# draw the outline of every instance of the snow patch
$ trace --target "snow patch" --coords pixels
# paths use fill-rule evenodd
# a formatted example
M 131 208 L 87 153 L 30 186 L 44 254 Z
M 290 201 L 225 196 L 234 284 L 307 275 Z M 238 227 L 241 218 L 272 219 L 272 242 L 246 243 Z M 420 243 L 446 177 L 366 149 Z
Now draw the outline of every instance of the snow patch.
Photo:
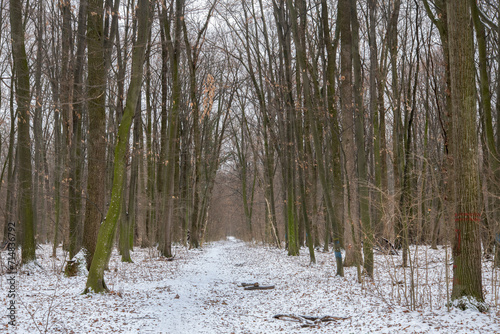
M 80 276 L 87 277 L 88 275 L 88 271 L 86 263 L 86 258 L 85 251 L 86 250 L 82 249 L 73 257 L 73 261 L 77 261 L 76 262 L 78 266 L 78 270 L 77 275 Z
M 33 260 L 21 266 L 20 271 L 22 274 L 31 275 L 37 273 L 43 273 L 46 271 L 45 270 L 41 264 L 36 260 Z
M 122 263 L 119 255 L 114 249 L 104 278 L 111 293 L 82 295 L 86 282 L 86 276 L 65 277 L 61 269 L 67 254 L 59 248 L 56 259 L 51 257 L 52 245 L 43 245 L 37 252 L 37 258 L 45 270 L 33 268 L 30 274 L 20 272 L 16 277 L 18 296 L 17 333 L 167 333 L 171 334 L 266 333 L 305 333 L 309 334 L 328 333 L 500 333 L 500 311 L 492 289 L 490 273 L 495 273 L 491 262 L 483 263 L 485 296 L 492 310 L 485 314 L 470 310 L 462 311 L 446 307 L 445 252 L 423 247 L 410 249 L 416 268 L 412 274 L 408 268 L 401 268 L 401 257 L 375 255 L 375 279 L 359 285 L 355 268 L 345 268 L 345 277 L 336 277 L 335 258 L 332 252 L 316 252 L 317 265 L 309 266 L 309 256 L 306 249 L 301 249 L 300 256 L 288 257 L 285 250 L 245 243 L 233 238 L 206 245 L 202 251 L 194 251 L 181 247 L 177 248 L 175 260 L 169 261 L 157 256 L 153 249 L 136 249 L 132 255 L 135 263 Z M 274 319 L 275 314 L 348 318 L 303 329 L 301 323 Z M 274 285 L 276 289 L 246 291 L 240 285 L 244 282 Z M 414 307 L 409 299 L 410 275 L 414 274 Z M 8 299 L 0 297 L 0 307 L 7 308 Z M 6 297 L 5 277 L 0 292 Z M 3 322 L 0 328 L 8 330 Z
M 480 312 L 487 312 L 489 308 L 487 304 L 483 302 L 478 301 L 475 297 L 468 296 L 464 296 L 451 302 L 451 305 L 456 308 L 463 311 L 468 310 L 470 310 Z

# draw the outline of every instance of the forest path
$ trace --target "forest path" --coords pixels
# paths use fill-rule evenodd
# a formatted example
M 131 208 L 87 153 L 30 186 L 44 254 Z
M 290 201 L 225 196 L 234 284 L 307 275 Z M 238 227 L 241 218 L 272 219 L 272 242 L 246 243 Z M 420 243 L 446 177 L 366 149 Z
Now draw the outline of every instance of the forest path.
M 145 310 L 146 314 L 150 313 L 160 321 L 155 330 L 164 333 L 180 334 L 185 333 L 211 333 L 224 332 L 229 318 L 244 316 L 245 310 L 237 310 L 238 301 L 242 299 L 251 304 L 259 303 L 259 291 L 245 291 L 237 286 L 237 283 L 253 281 L 255 277 L 250 267 L 247 268 L 245 260 L 240 257 L 247 246 L 246 244 L 230 237 L 226 242 L 219 242 L 213 246 L 209 246 L 200 251 L 200 256 L 194 261 L 189 261 L 180 266 L 178 276 L 164 281 L 171 293 L 167 295 L 160 308 L 154 306 L 151 311 Z M 234 327 L 234 318 L 230 325 Z

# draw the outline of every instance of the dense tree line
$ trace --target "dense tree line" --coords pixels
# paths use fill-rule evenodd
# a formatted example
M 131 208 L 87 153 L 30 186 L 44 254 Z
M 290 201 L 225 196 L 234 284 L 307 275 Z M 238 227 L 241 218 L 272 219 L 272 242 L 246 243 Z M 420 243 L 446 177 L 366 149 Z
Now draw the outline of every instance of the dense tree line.
M 296 255 L 306 245 L 313 263 L 315 249 L 333 247 L 338 275 L 343 275 L 343 266 L 357 266 L 359 281 L 374 274 L 373 250 L 386 247 L 388 241 L 401 250 L 404 266 L 410 265 L 410 244 L 453 244 L 454 272 L 453 300 L 470 295 L 482 302 L 481 257 L 493 258 L 500 267 L 499 181 L 500 119 L 500 6 L 493 1 L 399 0 L 240 0 L 215 0 L 201 3 L 182 0 L 72 0 L 28 2 L 1 2 L 0 95 L 1 118 L 0 150 L 3 223 L 19 222 L 17 242 L 22 246 L 22 263 L 35 260 L 35 244 L 50 242 L 69 251 L 70 260 L 83 248 L 90 271 L 87 290 L 105 291 L 104 273 L 112 246 L 117 243 L 123 261 L 131 261 L 130 250 L 135 246 L 157 246 L 163 256 L 172 257 L 172 243 L 183 243 L 196 248 L 206 240 L 234 231 L 242 238 L 286 247 L 289 255 Z M 73 261 L 68 262 L 67 274 L 75 270 Z

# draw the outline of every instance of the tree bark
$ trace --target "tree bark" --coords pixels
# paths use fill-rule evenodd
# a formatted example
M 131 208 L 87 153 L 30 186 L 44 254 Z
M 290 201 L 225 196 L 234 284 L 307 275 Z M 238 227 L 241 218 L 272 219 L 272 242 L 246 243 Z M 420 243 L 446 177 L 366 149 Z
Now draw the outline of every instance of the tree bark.
M 24 264 L 36 260 L 35 251 L 34 222 L 33 202 L 32 198 L 33 194 L 31 154 L 30 123 L 30 81 L 28 64 L 25 46 L 22 7 L 22 1 L 10 1 L 10 18 L 12 45 L 12 54 L 14 65 L 13 71 L 16 79 L 15 81 L 17 109 L 18 139 L 19 169 L 18 175 L 19 181 L 19 191 L 18 202 L 20 214 L 19 220 L 22 222 L 22 263 Z
M 480 208 L 478 199 L 479 189 L 478 160 L 478 152 L 476 128 L 476 100 L 474 54 L 474 46 L 472 32 L 470 9 L 468 0 L 458 0 L 447 3 L 448 17 L 450 70 L 451 78 L 451 93 L 454 143 L 453 147 L 455 186 L 456 184 L 455 229 L 453 245 L 453 280 L 452 299 L 460 309 L 475 307 L 481 311 L 485 311 L 482 287 L 481 258 L 481 245 L 479 236 Z
M 352 88 L 353 77 L 352 76 L 352 48 L 351 19 L 351 0 L 339 0 L 339 23 L 341 46 L 341 67 L 340 98 L 342 114 L 343 150 L 345 154 L 345 176 L 347 185 L 346 190 L 348 193 L 348 218 L 346 221 L 346 255 L 344 266 L 356 266 L 358 269 L 358 280 L 361 280 L 359 269 L 362 261 L 360 251 L 358 233 L 359 229 L 358 216 L 358 197 L 357 193 L 355 157 L 353 93 Z
M 87 267 L 90 269 L 96 247 L 99 228 L 104 218 L 103 212 L 105 207 L 106 167 L 106 110 L 105 106 L 106 96 L 106 80 L 103 27 L 103 0 L 88 0 L 87 33 L 88 55 L 88 116 L 89 120 L 88 133 L 88 172 L 85 220 L 84 224 L 83 247 L 86 251 Z

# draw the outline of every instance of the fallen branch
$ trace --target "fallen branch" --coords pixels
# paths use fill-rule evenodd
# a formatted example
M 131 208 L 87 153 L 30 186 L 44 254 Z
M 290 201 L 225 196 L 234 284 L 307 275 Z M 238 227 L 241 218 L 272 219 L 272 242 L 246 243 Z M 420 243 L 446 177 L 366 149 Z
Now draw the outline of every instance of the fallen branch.
M 274 289 L 275 287 L 274 285 L 266 286 L 262 286 L 256 285 L 258 286 L 253 285 L 255 286 L 248 286 L 243 289 L 246 290 L 263 290 Z
M 330 322 L 334 321 L 345 320 L 350 317 L 321 316 L 323 317 L 313 316 L 309 316 L 288 314 L 278 314 L 273 316 L 273 318 L 281 320 L 300 322 L 302 324 L 301 327 L 311 327 L 316 326 L 323 322 Z
M 241 283 L 240 287 L 244 287 L 253 286 L 258 287 L 259 285 L 259 283 L 257 282 L 253 283 Z
M 263 290 L 274 289 L 275 287 L 274 285 L 264 286 L 260 286 L 258 282 L 254 282 L 256 283 L 240 283 L 242 284 L 238 286 L 240 287 L 244 287 L 244 290 Z

